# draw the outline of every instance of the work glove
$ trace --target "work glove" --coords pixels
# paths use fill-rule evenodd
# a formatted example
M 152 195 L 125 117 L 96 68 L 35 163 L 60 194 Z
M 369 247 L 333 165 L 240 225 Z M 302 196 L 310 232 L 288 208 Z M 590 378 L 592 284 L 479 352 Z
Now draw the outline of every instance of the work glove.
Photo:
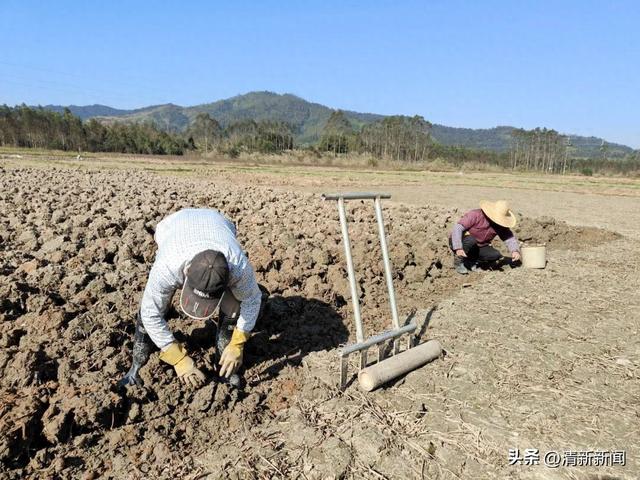
M 203 372 L 196 368 L 194 362 L 187 354 L 186 350 L 183 345 L 174 342 L 165 350 L 160 353 L 160 359 L 165 362 L 173 366 L 179 378 L 187 385 L 194 387 L 198 387 L 202 385 L 206 378 Z
M 244 345 L 250 337 L 250 332 L 244 332 L 236 328 L 235 327 L 230 342 L 223 352 L 219 362 L 220 366 L 220 375 L 224 377 L 228 378 L 238 370 L 242 363 Z

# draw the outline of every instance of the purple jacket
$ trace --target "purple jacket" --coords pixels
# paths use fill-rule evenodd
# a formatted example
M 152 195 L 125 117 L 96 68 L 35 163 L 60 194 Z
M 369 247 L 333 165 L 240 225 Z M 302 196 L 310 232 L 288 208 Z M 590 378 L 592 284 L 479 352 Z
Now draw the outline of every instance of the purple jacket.
M 476 239 L 478 247 L 489 245 L 493 239 L 497 236 L 503 241 L 511 253 L 519 250 L 519 245 L 517 239 L 514 234 L 509 228 L 500 226 L 490 221 L 481 209 L 475 209 L 466 213 L 453 228 L 450 236 L 452 243 L 453 250 L 462 249 L 462 236 L 465 231 Z

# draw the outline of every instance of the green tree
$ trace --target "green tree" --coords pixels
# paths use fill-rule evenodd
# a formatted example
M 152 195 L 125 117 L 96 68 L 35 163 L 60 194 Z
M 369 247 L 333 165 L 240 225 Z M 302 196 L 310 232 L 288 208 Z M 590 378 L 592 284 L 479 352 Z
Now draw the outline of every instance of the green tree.
M 386 158 L 398 161 L 420 161 L 429 158 L 434 144 L 431 135 L 432 124 L 420 116 L 409 117 L 405 116 L 391 116 L 364 126 L 358 136 L 359 150 L 381 158 Z
M 342 110 L 337 110 L 332 112 L 323 129 L 319 144 L 319 149 L 326 151 L 331 151 L 336 155 L 340 153 L 347 153 L 351 144 L 354 139 L 354 129 Z
M 197 145 L 203 145 L 205 154 L 206 156 L 208 154 L 210 147 L 217 145 L 222 137 L 222 128 L 218 122 L 206 113 L 199 113 L 194 120 L 188 130 L 187 134 L 193 138 Z

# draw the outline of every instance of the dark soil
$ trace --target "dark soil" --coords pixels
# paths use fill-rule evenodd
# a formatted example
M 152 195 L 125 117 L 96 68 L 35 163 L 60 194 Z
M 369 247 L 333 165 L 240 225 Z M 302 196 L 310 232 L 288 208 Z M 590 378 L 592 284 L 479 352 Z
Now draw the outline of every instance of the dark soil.
M 354 469 L 350 447 L 335 436 L 323 444 L 317 430 L 303 429 L 305 410 L 297 396 L 301 390 L 328 392 L 332 386 L 309 378 L 302 361 L 313 352 L 331 351 L 353 339 L 350 302 L 336 204 L 309 194 L 277 192 L 268 188 L 242 188 L 210 181 L 163 177 L 143 172 L 94 172 L 60 169 L 0 169 L 0 475 L 4 478 L 197 478 L 206 471 L 202 461 L 214 455 L 226 476 L 245 478 L 287 477 L 288 466 L 269 460 L 270 451 L 278 451 L 278 439 L 269 437 L 269 429 L 298 436 L 306 447 L 287 461 L 313 463 L 308 478 L 341 477 Z M 173 370 L 154 355 L 141 372 L 145 385 L 121 394 L 115 384 L 129 367 L 131 342 L 138 305 L 155 252 L 153 234 L 156 224 L 165 216 L 183 207 L 218 208 L 237 224 L 240 239 L 256 271 L 258 280 L 271 291 L 264 328 L 251 339 L 245 358 L 247 387 L 241 393 L 215 381 L 213 357 L 215 325 L 184 320 L 174 308 L 170 313 L 170 325 L 212 380 L 199 391 L 190 391 L 176 380 Z M 412 311 L 436 303 L 482 275 L 458 276 L 452 271 L 446 233 L 463 212 L 426 206 L 386 205 L 385 216 L 397 297 L 403 318 Z M 365 326 L 369 335 L 391 326 L 372 204 L 355 202 L 347 204 Z M 600 229 L 572 227 L 550 219 L 524 219 L 516 230 L 519 237 L 533 243 L 546 243 L 550 249 L 578 250 L 612 240 L 617 235 Z M 383 436 L 368 439 L 372 456 L 386 445 Z M 266 460 L 258 470 L 250 469 L 259 458 Z M 260 425 L 260 439 L 252 436 Z

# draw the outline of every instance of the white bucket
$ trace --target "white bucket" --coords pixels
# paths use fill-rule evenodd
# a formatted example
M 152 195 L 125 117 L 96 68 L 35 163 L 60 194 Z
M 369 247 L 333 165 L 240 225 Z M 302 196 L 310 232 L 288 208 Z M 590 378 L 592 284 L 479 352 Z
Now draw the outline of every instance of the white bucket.
M 539 268 L 537 269 L 545 268 L 546 264 L 546 248 L 545 244 L 540 246 L 525 246 L 521 248 L 522 265 L 526 268 Z

